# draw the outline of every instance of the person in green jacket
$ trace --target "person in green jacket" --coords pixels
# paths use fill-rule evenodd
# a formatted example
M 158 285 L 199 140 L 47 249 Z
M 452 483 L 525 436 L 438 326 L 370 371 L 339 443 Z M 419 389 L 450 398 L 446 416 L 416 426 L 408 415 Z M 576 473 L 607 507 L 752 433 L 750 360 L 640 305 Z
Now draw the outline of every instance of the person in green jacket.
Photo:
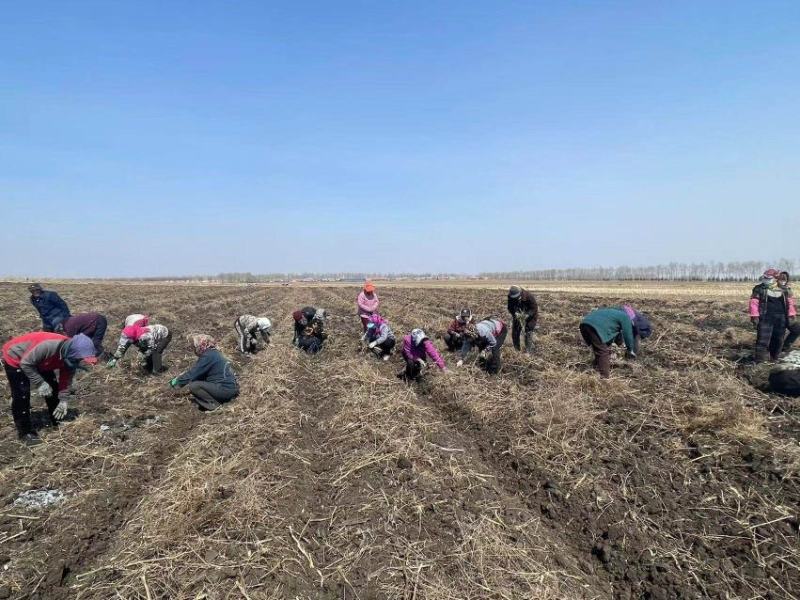
M 620 334 L 627 349 L 626 358 L 636 359 L 636 344 L 632 322 L 629 316 L 624 310 L 616 308 L 600 308 L 594 310 L 583 318 L 579 328 L 584 341 L 591 347 L 595 355 L 594 366 L 600 373 L 601 377 L 606 378 L 610 377 L 610 366 L 611 344 Z

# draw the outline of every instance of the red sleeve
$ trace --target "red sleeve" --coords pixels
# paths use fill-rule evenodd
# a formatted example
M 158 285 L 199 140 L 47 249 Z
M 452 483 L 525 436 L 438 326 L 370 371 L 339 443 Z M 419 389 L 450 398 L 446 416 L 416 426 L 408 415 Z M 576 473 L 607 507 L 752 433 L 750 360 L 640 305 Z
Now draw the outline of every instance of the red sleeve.
M 73 378 L 73 371 L 65 367 L 66 368 L 59 369 L 58 374 L 58 392 L 66 392 L 69 388 Z

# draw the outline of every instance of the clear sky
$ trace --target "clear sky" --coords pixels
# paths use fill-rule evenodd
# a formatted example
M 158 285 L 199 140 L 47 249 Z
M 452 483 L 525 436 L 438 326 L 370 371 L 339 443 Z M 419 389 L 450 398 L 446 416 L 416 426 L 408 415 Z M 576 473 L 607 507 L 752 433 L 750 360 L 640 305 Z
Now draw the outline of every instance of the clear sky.
M 270 2 L 59 1 L 3 2 L 0 23 L 0 274 L 42 276 L 126 276 L 252 271 L 473 271 L 800 256 L 800 1 L 469 2 L 458 1 Z

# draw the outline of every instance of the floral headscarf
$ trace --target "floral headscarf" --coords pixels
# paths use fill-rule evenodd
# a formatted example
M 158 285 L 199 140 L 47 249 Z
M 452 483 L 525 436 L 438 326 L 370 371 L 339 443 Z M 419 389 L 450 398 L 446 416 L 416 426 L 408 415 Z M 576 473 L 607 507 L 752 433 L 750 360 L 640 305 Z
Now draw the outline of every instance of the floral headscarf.
M 193 334 L 189 336 L 189 340 L 193 348 L 196 355 L 199 356 L 203 354 L 207 350 L 211 348 L 216 348 L 216 340 L 211 336 L 204 334 Z

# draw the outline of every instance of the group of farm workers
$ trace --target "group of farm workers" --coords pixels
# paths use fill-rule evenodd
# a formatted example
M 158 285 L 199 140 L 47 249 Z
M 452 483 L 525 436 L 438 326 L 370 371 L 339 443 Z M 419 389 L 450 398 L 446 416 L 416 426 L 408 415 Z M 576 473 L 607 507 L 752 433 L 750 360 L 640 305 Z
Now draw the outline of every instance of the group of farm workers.
M 112 369 L 132 345 L 140 351 L 142 366 L 153 375 L 164 371 L 163 356 L 173 337 L 167 326 L 151 322 L 148 314 L 131 314 L 124 320 L 116 350 L 108 355 L 102 346 L 108 323 L 105 316 L 94 311 L 72 315 L 66 302 L 54 291 L 44 290 L 40 284 L 29 285 L 30 301 L 41 317 L 42 329 L 9 339 L 2 347 L 2 362 L 12 394 L 11 411 L 20 439 L 30 446 L 40 442 L 32 424 L 30 396 L 32 391 L 44 399 L 53 425 L 66 416 L 73 377 L 77 369 L 88 370 L 102 360 Z M 756 330 L 754 362 L 780 361 L 773 391 L 800 395 L 800 352 L 789 352 L 800 334 L 796 305 L 788 272 L 768 269 L 753 289 L 749 303 L 749 315 Z M 594 353 L 594 367 L 604 379 L 610 376 L 612 345 L 624 345 L 628 360 L 638 357 L 641 341 L 653 334 L 649 319 L 629 304 L 594 309 L 581 320 L 579 327 L 582 338 Z M 192 368 L 169 382 L 170 387 L 185 389 L 200 410 L 214 410 L 238 396 L 240 386 L 230 361 L 221 353 L 213 336 L 196 333 L 187 337 L 197 360 Z M 496 374 L 501 366 L 501 351 L 509 331 L 506 321 L 494 314 L 477 320 L 467 306 L 459 311 L 442 336 L 446 348 L 458 355 L 456 366 L 460 368 L 475 348 L 487 373 Z M 389 360 L 398 344 L 388 320 L 380 313 L 380 302 L 373 283 L 367 281 L 357 297 L 357 308 L 362 327 L 362 346 L 381 360 Z M 513 348 L 531 354 L 535 349 L 539 307 L 532 292 L 515 285 L 508 289 L 507 300 Z M 406 367 L 397 375 L 411 382 L 420 378 L 431 364 L 447 373 L 445 362 L 434 343 L 422 328 L 414 328 L 402 338 L 401 353 Z M 293 344 L 304 353 L 317 354 L 323 349 L 326 339 L 327 310 L 307 305 L 292 313 L 294 324 Z M 253 353 L 269 344 L 273 325 L 268 317 L 245 314 L 233 321 L 240 353 Z
M 629 305 L 618 308 L 598 309 L 586 317 L 581 325 L 581 333 L 595 353 L 595 365 L 604 378 L 610 375 L 611 342 L 625 343 L 630 358 L 635 358 L 640 340 L 649 336 L 652 330 L 648 319 Z M 508 334 L 508 325 L 500 316 L 492 315 L 476 320 L 470 308 L 464 307 L 453 320 L 442 337 L 447 349 L 458 354 L 457 367 L 461 367 L 473 349 L 477 349 L 482 363 L 489 374 L 497 373 L 501 366 L 501 351 Z M 395 336 L 387 320 L 379 311 L 380 302 L 373 284 L 367 281 L 356 302 L 363 330 L 362 341 L 379 359 L 388 360 L 396 344 Z M 522 350 L 523 336 L 525 353 L 533 353 L 535 346 L 535 333 L 539 316 L 538 304 L 533 293 L 515 285 L 508 289 L 507 308 L 510 315 L 512 342 L 515 350 Z M 402 356 L 406 363 L 402 376 L 409 380 L 417 379 L 426 369 L 430 360 L 442 371 L 447 371 L 444 360 L 424 330 L 416 328 L 403 338 Z

